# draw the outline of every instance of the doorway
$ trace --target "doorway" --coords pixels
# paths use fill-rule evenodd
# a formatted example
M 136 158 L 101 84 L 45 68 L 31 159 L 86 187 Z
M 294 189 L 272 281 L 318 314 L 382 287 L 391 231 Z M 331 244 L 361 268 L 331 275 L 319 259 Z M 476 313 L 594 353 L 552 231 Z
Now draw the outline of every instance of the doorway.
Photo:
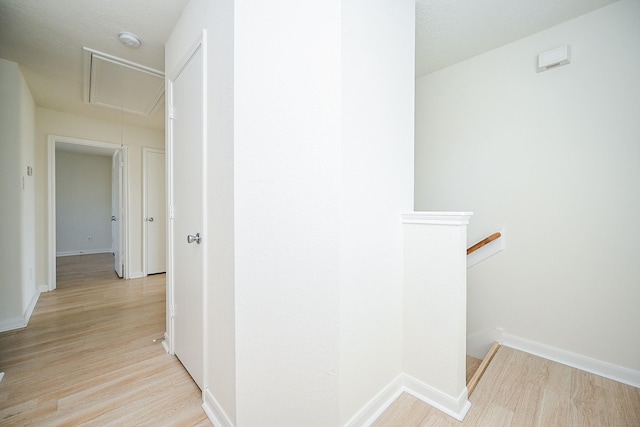
M 165 152 L 162 150 L 143 148 L 143 216 L 144 220 L 143 231 L 143 274 L 146 275 L 162 273 L 166 272 L 166 211 Z
M 127 257 L 128 251 L 128 229 L 127 225 L 128 211 L 126 192 L 127 188 L 127 147 L 104 142 L 85 140 L 60 136 L 48 135 L 48 213 L 47 217 L 48 235 L 48 291 L 56 290 L 56 257 L 57 253 L 56 228 L 56 149 L 64 149 L 73 152 L 106 156 L 118 158 L 118 165 L 121 171 L 115 179 L 119 180 L 117 187 L 122 190 L 118 195 L 119 205 L 117 209 L 120 213 L 120 220 L 117 226 L 119 261 L 123 277 L 128 278 L 128 261 Z M 117 270 L 114 259 L 114 270 Z M 112 173 L 112 182 L 114 177 Z

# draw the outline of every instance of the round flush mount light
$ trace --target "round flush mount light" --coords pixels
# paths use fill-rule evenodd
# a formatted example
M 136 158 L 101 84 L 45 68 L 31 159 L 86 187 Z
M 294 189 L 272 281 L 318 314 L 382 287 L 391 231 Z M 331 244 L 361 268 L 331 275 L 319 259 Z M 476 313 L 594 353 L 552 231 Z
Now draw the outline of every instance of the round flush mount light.
M 117 35 L 121 43 L 128 47 L 132 48 L 136 48 L 140 47 L 141 43 L 141 40 L 136 35 L 129 32 L 121 32 Z

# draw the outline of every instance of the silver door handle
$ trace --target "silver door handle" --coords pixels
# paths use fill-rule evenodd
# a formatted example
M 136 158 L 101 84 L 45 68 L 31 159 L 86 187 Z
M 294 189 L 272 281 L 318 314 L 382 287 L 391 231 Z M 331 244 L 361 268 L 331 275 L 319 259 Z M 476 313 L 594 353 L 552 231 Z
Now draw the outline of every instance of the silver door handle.
M 153 222 L 154 220 L 154 218 L 153 217 L 149 217 L 148 220 L 149 222 Z
M 187 235 L 187 241 L 188 243 L 192 243 L 196 242 L 198 244 L 200 244 L 201 238 L 201 237 L 199 233 L 196 233 L 196 235 Z

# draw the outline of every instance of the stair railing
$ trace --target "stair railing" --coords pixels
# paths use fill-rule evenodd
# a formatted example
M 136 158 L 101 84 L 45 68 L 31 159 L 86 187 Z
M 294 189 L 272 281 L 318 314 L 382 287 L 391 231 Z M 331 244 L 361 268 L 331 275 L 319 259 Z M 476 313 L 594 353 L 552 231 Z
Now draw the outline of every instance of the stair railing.
M 501 237 L 501 233 L 500 232 L 496 232 L 477 243 L 473 245 L 467 249 L 467 255 L 471 254 L 472 253 L 491 242 Z

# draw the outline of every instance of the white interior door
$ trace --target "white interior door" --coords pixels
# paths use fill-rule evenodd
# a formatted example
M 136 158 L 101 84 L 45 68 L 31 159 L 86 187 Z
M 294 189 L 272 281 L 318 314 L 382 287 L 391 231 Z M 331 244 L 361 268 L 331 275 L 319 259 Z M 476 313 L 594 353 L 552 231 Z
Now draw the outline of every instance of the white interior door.
M 123 176 L 123 169 L 122 150 L 117 150 L 112 157 L 112 214 L 111 218 L 112 230 L 112 249 L 114 256 L 114 268 L 118 276 L 122 278 L 124 272 L 122 252 L 121 224 L 122 222 L 122 198 Z
M 174 352 L 201 389 L 203 384 L 203 273 L 204 259 L 203 246 L 196 236 L 205 239 L 201 234 L 203 229 L 203 98 L 202 52 L 199 47 L 172 84 L 172 184 L 173 236 L 172 241 L 173 267 L 173 314 Z
M 165 153 L 158 151 L 145 150 L 144 154 L 145 176 L 145 240 L 146 274 L 151 274 L 162 273 L 166 271 L 166 220 L 165 173 Z

